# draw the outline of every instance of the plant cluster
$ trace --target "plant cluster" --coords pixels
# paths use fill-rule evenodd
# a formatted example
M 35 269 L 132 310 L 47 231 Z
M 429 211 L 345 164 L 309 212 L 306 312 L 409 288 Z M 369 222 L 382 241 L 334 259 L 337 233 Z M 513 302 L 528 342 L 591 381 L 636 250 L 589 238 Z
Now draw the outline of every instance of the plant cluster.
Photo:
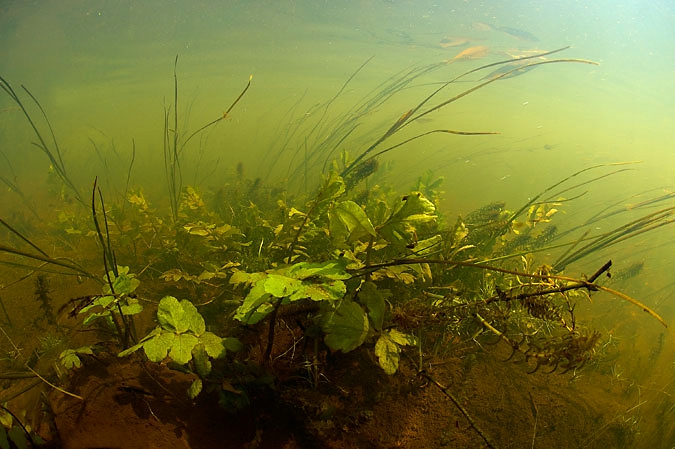
M 480 67 L 452 79 L 398 118 L 382 135 L 353 158 L 344 151 L 337 162 L 333 151 L 358 127 L 358 121 L 417 78 L 439 67 L 435 65 L 408 72 L 392 81 L 349 115 L 342 117 L 322 145 L 295 170 L 320 172 L 320 184 L 308 195 L 244 177 L 241 164 L 231 178 L 213 190 L 183 184 L 180 161 L 194 136 L 226 118 L 250 87 L 250 81 L 225 114 L 191 133 L 178 133 L 178 80 L 174 69 L 175 90 L 173 106 L 165 110 L 164 158 L 170 207 L 167 214 L 152 206 L 141 189 L 127 188 L 123 197 L 106 204 L 96 181 L 85 213 L 58 221 L 68 237 L 98 245 L 104 269 L 103 279 L 69 259 L 53 257 L 4 221 L 0 222 L 27 249 L 1 244 L 1 253 L 33 262 L 31 270 L 59 269 L 61 273 L 94 279 L 102 285 L 100 293 L 73 299 L 66 305 L 83 326 L 95 326 L 116 338 L 62 351 L 53 364 L 61 369 L 76 369 L 106 346 L 120 357 L 130 357 L 140 349 L 149 362 L 165 364 L 194 376 L 187 394 L 194 399 L 203 391 L 216 390 L 225 404 L 227 394 L 246 395 L 248 375 L 264 370 L 282 380 L 279 365 L 296 374 L 308 371 L 307 382 L 315 387 L 330 370 L 330 354 L 365 350 L 385 373 L 392 376 L 406 359 L 435 385 L 439 385 L 423 368 L 429 358 L 446 356 L 454 339 L 503 342 L 534 371 L 576 371 L 595 356 L 602 335 L 586 327 L 575 311 L 577 302 L 598 291 L 608 292 L 641 308 L 663 323 L 658 314 L 634 299 L 599 284 L 602 276 L 609 273 L 611 260 L 589 277 L 567 277 L 562 271 L 572 263 L 635 236 L 672 222 L 673 206 L 649 213 L 604 233 L 592 235 L 585 228 L 629 210 L 621 207 L 604 211 L 578 227 L 559 232 L 555 217 L 588 184 L 624 170 L 611 165 L 589 167 L 559 181 L 513 211 L 502 202 L 494 202 L 454 219 L 440 214 L 443 180 L 428 172 L 403 196 L 374 181 L 381 167 L 378 157 L 430 133 L 491 134 L 437 129 L 398 142 L 390 143 L 406 125 L 512 73 L 508 72 L 431 106 L 426 106 L 446 87 L 465 75 L 506 61 Z M 83 206 L 84 198 L 69 177 L 48 120 L 52 140 L 45 139 L 17 94 L 2 77 L 0 86 L 23 111 L 63 185 Z M 36 294 L 50 325 L 57 326 L 45 278 L 37 277 Z M 536 253 L 558 251 L 559 257 L 549 266 L 537 261 Z M 630 208 L 635 212 L 673 198 L 671 194 Z M 554 62 L 592 62 L 582 60 L 531 61 L 527 67 Z M 570 186 L 572 179 L 600 171 L 599 175 Z M 154 321 L 149 325 L 146 311 L 154 312 Z M 35 98 L 26 90 L 32 101 L 46 115 Z M 53 386 L 26 363 L 26 368 Z M 329 168 L 315 171 L 318 162 Z M 119 259 L 135 268 L 119 265 Z

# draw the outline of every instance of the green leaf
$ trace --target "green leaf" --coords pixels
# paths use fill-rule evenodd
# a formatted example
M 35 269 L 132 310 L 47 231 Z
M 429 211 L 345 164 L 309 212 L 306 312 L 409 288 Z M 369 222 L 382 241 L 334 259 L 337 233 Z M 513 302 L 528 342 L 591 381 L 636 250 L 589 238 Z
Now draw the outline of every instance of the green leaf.
M 162 328 L 158 326 L 154 329 L 139 342 L 135 345 L 117 354 L 118 357 L 124 357 L 134 352 L 143 347 L 146 342 L 151 339 L 164 332 Z
M 345 191 L 345 185 L 343 180 L 336 172 L 331 172 L 320 191 L 315 204 L 315 212 L 314 216 L 322 215 L 331 203 L 342 195 Z
M 122 314 L 127 316 L 142 313 L 143 307 L 136 299 L 132 298 L 127 298 L 127 304 L 121 306 Z
M 416 227 L 424 223 L 430 222 L 436 219 L 434 204 L 423 196 L 419 191 L 406 196 L 401 204 L 394 211 L 386 221 L 379 229 L 380 233 L 390 242 L 396 242 L 408 244 L 415 236 Z
M 398 369 L 400 358 L 400 345 L 412 345 L 416 344 L 416 339 L 412 336 L 401 332 L 395 329 L 391 329 L 382 334 L 376 343 L 375 348 L 375 354 L 378 359 L 378 363 L 387 374 L 391 375 L 395 373 Z
M 168 332 L 163 332 L 144 342 L 142 345 L 149 360 L 153 362 L 160 362 L 165 359 L 174 342 L 177 337 L 176 333 Z
M 395 329 L 391 329 L 387 331 L 387 333 L 389 338 L 394 342 L 400 345 L 405 346 L 413 346 L 417 344 L 417 340 L 414 336 L 407 334 L 401 332 Z
M 348 352 L 360 346 L 365 340 L 367 336 L 369 328 L 368 318 L 360 305 L 352 301 L 345 300 L 333 311 L 328 313 L 324 318 L 322 328 L 325 334 L 325 343 L 332 349 Z
M 231 337 L 227 337 L 222 339 L 222 343 L 224 347 L 227 351 L 236 352 L 237 352 L 243 349 L 243 345 L 242 344 L 237 338 Z
M 8 436 L 11 441 L 15 444 L 17 449 L 28 449 L 28 445 L 25 432 L 21 426 L 15 425 L 8 432 Z
M 59 356 L 59 362 L 64 368 L 68 370 L 74 368 L 78 368 L 82 366 L 81 361 L 77 354 L 73 350 L 69 349 L 62 352 Z
M 187 333 L 176 335 L 169 352 L 169 357 L 175 362 L 182 365 L 188 363 L 192 358 L 192 350 L 199 342 L 198 338 L 191 334 Z
M 92 309 L 96 307 L 101 307 L 107 309 L 109 305 L 115 301 L 116 297 L 109 295 L 101 296 L 97 297 L 87 306 L 82 308 L 78 313 L 80 314 L 85 313 Z M 106 316 L 109 313 L 105 313 Z
M 308 298 L 314 301 L 322 301 L 326 300 L 333 301 L 341 299 L 346 294 L 346 285 L 341 281 L 337 281 L 333 282 L 328 282 L 312 284 L 313 283 L 304 283 L 288 300 L 293 301 Z
M 0 408 L 0 427 L 4 427 L 5 429 L 10 428 L 11 428 L 13 421 L 13 416 L 3 408 Z
M 335 240 L 341 240 L 349 242 L 357 240 L 365 236 L 378 237 L 375 229 L 362 207 L 352 201 L 343 201 L 334 205 L 331 212 L 329 225 L 331 234 Z
M 267 279 L 264 282 L 264 288 L 266 293 L 268 293 L 277 298 L 282 298 L 290 296 L 301 286 L 301 281 L 296 279 L 273 273 L 268 275 Z
M 419 192 L 413 192 L 404 199 L 403 205 L 392 217 L 399 220 L 406 220 L 417 224 L 431 221 L 435 219 L 435 205 Z
M 0 449 L 10 449 L 10 444 L 8 438 L 7 432 L 4 426 L 0 425 Z
M 81 361 L 78 355 L 82 354 L 93 355 L 93 352 L 90 346 L 86 346 L 75 349 L 67 349 L 61 352 L 59 356 L 59 362 L 65 369 L 77 368 L 81 367 Z
M 181 333 L 187 331 L 188 327 L 186 323 L 182 320 L 184 312 L 178 300 L 172 296 L 166 296 L 161 299 L 158 307 L 157 316 L 158 321 L 161 327 L 167 330 L 173 331 L 177 333 Z
M 93 313 L 91 314 L 83 320 L 83 326 L 87 326 L 98 319 L 98 318 L 110 316 L 110 312 L 106 311 L 105 312 L 97 313 Z
M 366 306 L 368 310 L 368 315 L 372 323 L 375 330 L 380 331 L 383 324 L 385 313 L 385 298 L 390 295 L 388 291 L 378 291 L 376 284 L 372 282 L 364 282 L 359 291 L 358 297 L 360 302 Z
M 186 300 L 181 300 L 180 304 L 183 309 L 184 313 L 183 318 L 188 326 L 188 330 L 192 331 L 196 335 L 198 336 L 205 332 L 205 322 L 203 318 L 194 305 L 190 301 Z
M 202 380 L 198 378 L 194 380 L 188 389 L 188 395 L 191 399 L 195 399 L 201 392 L 203 387 Z
M 212 358 L 217 359 L 225 356 L 226 350 L 222 338 L 210 332 L 206 332 L 200 337 L 200 341 L 204 347 L 207 354 Z
M 289 277 L 302 280 L 312 277 L 319 277 L 332 280 L 345 280 L 351 278 L 350 274 L 346 272 L 346 267 L 349 261 L 345 259 L 342 258 L 320 263 L 300 262 L 291 266 L 287 273 Z
M 272 307 L 262 308 L 261 306 L 267 303 L 272 296 L 266 292 L 262 282 L 257 282 L 251 289 L 248 294 L 244 299 L 243 303 L 236 311 L 234 318 L 245 324 L 254 324 L 264 318 L 266 314 L 272 311 Z M 260 308 L 261 310 L 256 315 L 254 319 L 253 315 Z
M 252 285 L 263 279 L 267 278 L 267 274 L 263 272 L 249 273 L 240 270 L 236 270 L 230 278 L 229 283 L 232 284 L 245 284 Z
M 189 330 L 198 335 L 204 332 L 205 328 L 205 324 L 203 318 L 192 303 L 187 300 L 178 301 L 175 297 L 169 296 L 165 296 L 160 302 L 157 313 L 158 321 L 163 329 L 180 334 L 187 332 Z
M 384 370 L 386 374 L 392 375 L 397 371 L 400 358 L 400 349 L 398 345 L 388 338 L 386 334 L 382 334 L 375 344 L 375 355 L 377 356 L 380 367 Z
M 211 234 L 211 230 L 216 226 L 214 225 L 209 225 L 200 221 L 201 222 L 195 223 L 190 223 L 183 226 L 183 227 L 188 233 L 192 235 L 203 236 L 207 236 Z
M 203 378 L 207 376 L 211 371 L 212 365 L 203 344 L 197 344 L 193 349 L 192 353 L 195 370 L 199 376 Z
M 144 346 L 144 342 L 141 342 L 126 349 L 122 351 L 117 354 L 118 357 L 124 357 L 131 354 L 139 349 Z
M 415 247 L 415 253 L 418 257 L 425 256 L 432 254 L 438 250 L 443 240 L 441 235 L 437 234 L 429 238 L 418 241 Z
M 129 275 L 125 273 L 120 272 L 118 277 L 114 278 L 113 284 L 114 292 L 119 295 L 125 294 L 129 294 L 135 291 L 140 284 L 140 280 L 136 279 L 134 275 Z
M 249 325 L 253 325 L 264 319 L 266 316 L 274 310 L 274 305 L 268 303 L 263 304 L 251 313 L 246 320 L 241 322 Z

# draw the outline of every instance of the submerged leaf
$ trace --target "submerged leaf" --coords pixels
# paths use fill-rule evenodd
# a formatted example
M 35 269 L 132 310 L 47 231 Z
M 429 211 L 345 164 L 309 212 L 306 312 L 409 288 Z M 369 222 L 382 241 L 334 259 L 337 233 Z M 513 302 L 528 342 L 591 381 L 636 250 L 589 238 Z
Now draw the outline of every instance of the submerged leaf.
M 237 285 L 238 284 L 243 284 L 252 285 L 261 280 L 266 278 L 267 274 L 263 272 L 250 273 L 244 272 L 246 271 L 235 270 L 230 279 L 229 283 Z
M 26 433 L 24 430 L 24 428 L 18 425 L 14 425 L 7 433 L 10 440 L 15 444 L 17 449 L 28 449 L 28 442 L 26 437 Z
M 264 288 L 266 293 L 268 293 L 277 298 L 283 298 L 291 295 L 300 288 L 302 282 L 296 279 L 274 273 L 268 275 L 267 279 L 264 282 Z
M 126 266 L 122 267 L 118 266 L 118 274 L 117 278 L 112 271 L 109 273 L 112 280 L 113 278 L 113 288 L 115 293 L 119 295 L 125 294 L 129 294 L 135 291 L 140 284 L 140 280 L 136 279 L 134 274 L 128 274 L 130 268 Z
M 368 311 L 368 315 L 373 325 L 374 329 L 378 331 L 381 330 L 384 321 L 385 307 L 385 300 L 386 296 L 389 296 L 389 292 L 385 290 L 383 291 L 378 291 L 376 284 L 372 282 L 364 282 L 359 291 L 358 297 L 360 302 L 367 306 Z
M 198 336 L 205 332 L 205 322 L 203 318 L 194 305 L 190 301 L 186 300 L 181 300 L 180 304 L 183 310 L 183 319 L 187 326 L 188 330 L 192 332 Z
M 188 395 L 191 399 L 195 399 L 201 392 L 203 387 L 202 381 L 200 378 L 196 378 L 192 383 L 188 389 L 187 394 L 188 392 Z
M 375 355 L 377 356 L 380 367 L 384 370 L 386 374 L 392 375 L 397 371 L 400 359 L 400 347 L 385 335 L 383 333 L 377 341 L 375 347 Z
M 271 298 L 273 296 L 266 292 L 262 282 L 258 282 L 253 286 L 244 300 L 243 304 L 236 311 L 234 318 L 246 324 L 253 324 L 264 317 L 260 317 L 254 321 L 252 316 L 262 305 L 267 303 Z
M 401 332 L 395 329 L 391 329 L 382 334 L 376 343 L 375 348 L 375 354 L 378 358 L 378 362 L 385 372 L 390 375 L 394 374 L 398 369 L 400 358 L 401 346 L 410 345 L 415 345 L 416 341 L 415 337 Z
M 332 350 L 339 350 L 343 352 L 348 352 L 357 348 L 364 342 L 368 334 L 369 328 L 368 318 L 360 305 L 352 301 L 345 300 L 336 309 L 325 316 L 322 328 L 325 334 L 325 342 Z
M 175 297 L 169 296 L 165 296 L 160 302 L 157 313 L 157 317 L 160 324 L 163 329 L 180 334 L 191 331 L 197 335 L 199 335 L 205 331 L 205 322 L 193 304 L 187 300 L 178 301 Z
M 192 352 L 194 368 L 198 375 L 203 378 L 209 375 L 212 368 L 212 364 L 206 351 L 203 344 L 199 344 L 194 347 Z
M 132 298 L 127 298 L 127 304 L 121 306 L 122 314 L 126 316 L 131 315 L 140 314 L 143 310 L 143 306 L 136 299 Z
M 349 279 L 352 276 L 345 271 L 348 261 L 342 258 L 320 263 L 300 262 L 290 267 L 287 274 L 291 277 L 302 280 L 306 279 L 310 277 L 319 276 L 326 279 L 341 280 Z
M 10 445 L 6 429 L 3 425 L 0 425 L 0 449 L 10 449 Z
M 334 205 L 329 216 L 330 220 L 329 224 L 331 234 L 335 240 L 354 241 L 366 236 L 377 237 L 377 234 L 373 225 L 361 206 L 352 201 L 343 201 Z
M 182 279 L 188 279 L 190 275 L 179 269 L 170 269 L 161 274 L 160 278 L 166 281 L 176 282 Z
M 386 333 L 391 340 L 400 345 L 407 346 L 413 346 L 417 344 L 417 340 L 414 336 L 407 334 L 401 332 L 395 329 L 390 329 Z
M 403 243 L 407 244 L 416 239 L 415 231 L 419 225 L 433 221 L 436 219 L 434 204 L 423 196 L 420 192 L 415 192 L 403 198 L 403 202 L 389 217 L 379 228 L 379 233 L 389 241 Z
M 226 350 L 223 344 L 223 339 L 220 337 L 210 332 L 206 332 L 200 337 L 200 341 L 204 348 L 204 349 L 209 356 L 215 359 L 217 359 L 225 356 Z
M 316 216 L 323 214 L 328 206 L 345 192 L 345 184 L 342 178 L 335 172 L 331 172 L 329 176 L 326 180 L 316 200 L 315 207 Z
M 311 283 L 303 283 L 301 287 L 288 299 L 291 301 L 295 301 L 307 298 L 316 301 L 325 301 L 323 300 L 333 301 L 341 299 L 346 294 L 346 285 L 341 281 L 331 281 L 333 282 Z
M 62 352 L 59 356 L 59 362 L 65 369 L 77 368 L 81 367 L 81 361 L 79 357 L 80 354 L 94 355 L 92 350 L 90 346 L 86 346 L 75 349 L 67 349 Z
M 224 337 L 226 338 L 222 338 L 222 344 L 224 348 L 228 351 L 235 352 L 239 351 L 243 349 L 243 345 L 242 344 L 237 338 L 231 337 Z
M 160 362 L 165 359 L 177 336 L 176 334 L 169 332 L 163 332 L 158 335 L 142 343 L 146 355 L 151 362 Z
M 172 296 L 166 296 L 160 300 L 157 312 L 157 319 L 162 328 L 179 333 L 185 332 L 188 328 L 187 323 L 184 322 L 183 317 L 184 312 L 178 300 Z
M 199 342 L 198 338 L 191 334 L 179 334 L 181 335 L 176 335 L 170 349 L 169 356 L 173 361 L 181 365 L 189 362 L 192 358 L 192 350 Z

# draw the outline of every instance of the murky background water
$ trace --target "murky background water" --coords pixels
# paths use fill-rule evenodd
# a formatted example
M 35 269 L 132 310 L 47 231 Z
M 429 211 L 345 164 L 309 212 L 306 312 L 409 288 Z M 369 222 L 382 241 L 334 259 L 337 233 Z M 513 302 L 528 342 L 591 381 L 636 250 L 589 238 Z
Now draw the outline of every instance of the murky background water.
M 675 187 L 675 6 L 669 1 L 524 2 L 396 1 L 194 1 L 70 1 L 5 1 L 0 4 L 0 74 L 17 89 L 23 83 L 40 101 L 51 120 L 71 175 L 85 191 L 97 174 L 110 192 L 123 189 L 134 143 L 137 152 L 130 182 L 157 196 L 163 193 L 162 137 L 165 108 L 173 102 L 173 61 L 178 53 L 179 111 L 186 119 L 180 126 L 192 130 L 222 115 L 253 75 L 252 87 L 226 120 L 206 132 L 185 154 L 186 182 L 214 186 L 241 163 L 247 176 L 275 181 L 288 180 L 290 167 L 304 157 L 301 141 L 290 139 L 287 151 L 279 153 L 288 125 L 317 110 L 312 108 L 341 92 L 327 113 L 339 116 L 399 71 L 449 60 L 465 48 L 484 45 L 490 51 L 479 59 L 454 61 L 421 78 L 369 117 L 370 128 L 343 145 L 354 154 L 434 89 L 436 85 L 476 66 L 532 51 L 572 46 L 559 57 L 590 59 L 600 64 L 548 64 L 520 76 L 495 82 L 412 125 L 409 136 L 433 129 L 500 132 L 490 136 L 432 135 L 389 153 L 384 159 L 393 164 L 385 179 L 404 192 L 427 170 L 446 178 L 443 208 L 453 216 L 498 199 L 513 208 L 565 176 L 588 166 L 626 161 L 642 161 L 626 171 L 589 187 L 589 194 L 566 207 L 565 223 L 579 222 L 612 203 L 629 204 L 672 192 Z M 642 428 L 638 447 L 671 447 L 675 442 L 654 441 L 672 426 L 675 388 L 675 340 L 671 332 L 631 306 L 600 295 L 587 312 L 596 317 L 598 327 L 615 335 L 623 352 L 615 364 L 617 382 L 626 382 L 625 408 L 616 411 L 618 419 L 635 419 Z M 643 262 L 641 276 L 613 284 L 653 308 L 669 323 L 675 323 L 673 229 L 668 227 L 637 239 L 568 271 L 587 274 L 611 257 L 618 269 Z M 39 200 L 48 178 L 48 160 L 30 143 L 35 139 L 16 106 L 3 94 L 0 98 L 0 174 Z M 0 193 L 3 217 L 18 213 L 7 206 L 17 203 L 11 190 Z M 447 88 L 447 98 L 476 83 L 462 82 Z M 340 91 L 349 77 L 368 59 L 363 69 Z M 464 46 L 441 46 L 465 40 Z M 475 82 L 484 72 L 466 78 Z

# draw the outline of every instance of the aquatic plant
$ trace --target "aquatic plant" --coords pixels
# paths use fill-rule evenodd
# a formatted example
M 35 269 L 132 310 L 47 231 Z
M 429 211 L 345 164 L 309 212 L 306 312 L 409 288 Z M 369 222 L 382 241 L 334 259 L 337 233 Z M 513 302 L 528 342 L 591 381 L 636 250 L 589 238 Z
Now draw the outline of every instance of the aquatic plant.
M 163 147 L 165 174 L 166 174 L 168 191 L 173 219 L 177 220 L 179 211 L 178 208 L 183 185 L 181 166 L 181 160 L 186 146 L 193 138 L 212 126 L 227 118 L 233 109 L 246 93 L 251 85 L 252 77 L 249 77 L 248 83 L 239 95 L 230 106 L 222 115 L 200 127 L 195 131 L 184 137 L 179 130 L 178 123 L 178 101 L 179 95 L 177 70 L 178 60 L 177 54 L 174 63 L 174 86 L 173 105 L 170 107 L 165 107 L 164 116 L 164 143 Z
M 126 346 L 132 337 L 133 328 L 129 318 L 142 312 L 143 308 L 134 293 L 140 282 L 134 275 L 129 273 L 129 267 L 116 267 L 115 271 L 109 271 L 105 277 L 109 283 L 104 285 L 102 295 L 92 295 L 70 301 L 75 305 L 70 315 L 84 314 L 83 325 L 87 326 L 101 319 L 116 331 L 121 343 Z
M 8 449 L 12 447 L 16 447 L 20 449 L 31 447 L 38 447 L 44 445 L 45 441 L 36 433 L 25 426 L 19 418 L 10 410 L 4 406 L 0 404 L 0 447 Z
M 189 397 L 194 398 L 202 391 L 203 386 L 202 379 L 209 375 L 212 368 L 210 359 L 217 359 L 225 357 L 227 351 L 237 351 L 241 349 L 241 344 L 236 338 L 221 338 L 206 330 L 205 321 L 192 302 L 185 300 L 179 301 L 171 296 L 165 296 L 159 303 L 157 313 L 158 326 L 148 334 L 137 344 L 119 353 L 118 357 L 124 357 L 142 348 L 148 359 L 153 362 L 162 362 L 167 358 L 178 365 L 185 365 L 190 364 L 190 370 L 199 376 L 192 384 L 188 390 Z
M 130 188 L 107 209 L 95 179 L 88 215 L 94 231 L 77 233 L 97 245 L 104 277 L 92 275 L 73 261 L 51 256 L 3 220 L 4 228 L 30 250 L 2 244 L 0 253 L 41 265 L 23 264 L 35 272 L 55 267 L 72 274 L 94 278 L 104 286 L 95 294 L 72 299 L 65 307 L 81 326 L 98 325 L 108 331 L 92 339 L 92 345 L 76 345 L 59 353 L 57 362 L 67 370 L 78 367 L 95 353 L 93 346 L 102 342 L 121 358 L 141 350 L 148 362 L 165 364 L 195 377 L 187 393 L 194 399 L 204 390 L 245 395 L 253 377 L 276 376 L 278 384 L 299 376 L 316 390 L 333 369 L 331 357 L 337 353 L 366 353 L 386 375 L 394 375 L 402 366 L 437 386 L 460 410 L 490 447 L 495 447 L 452 393 L 428 369 L 431 360 L 447 357 L 452 339 L 505 344 L 511 351 L 509 359 L 527 363 L 529 372 L 575 372 L 596 357 L 603 335 L 587 326 L 576 310 L 577 303 L 602 290 L 635 305 L 665 325 L 659 314 L 635 299 L 601 284 L 613 262 L 602 263 L 591 276 L 563 274 L 573 263 L 673 222 L 674 207 L 663 207 L 656 213 L 645 208 L 672 199 L 672 195 L 644 201 L 645 214 L 599 235 L 592 235 L 587 227 L 621 213 L 621 207 L 598 214 L 579 226 L 562 232 L 556 224 L 558 212 L 581 194 L 582 187 L 625 170 L 611 165 L 588 167 L 558 181 L 515 209 L 498 200 L 454 220 L 440 214 L 443 180 L 427 172 L 405 195 L 372 184 L 362 192 L 358 188 L 382 170 L 378 158 L 410 142 L 435 133 L 460 135 L 491 134 L 443 129 L 426 131 L 398 142 L 391 140 L 411 123 L 523 68 L 556 62 L 593 63 L 575 59 L 527 62 L 430 106 L 448 85 L 474 72 L 513 61 L 499 61 L 466 72 L 441 85 L 398 117 L 384 132 L 352 155 L 337 156 L 338 146 L 348 140 L 363 118 L 415 80 L 445 64 L 436 64 L 402 72 L 337 121 L 325 122 L 329 107 L 346 86 L 320 108 L 319 121 L 288 124 L 293 130 L 310 129 L 304 139 L 317 144 L 299 163 L 295 158 L 289 174 L 305 173 L 300 186 L 277 187 L 259 179 L 245 179 L 242 166 L 215 191 L 183 184 L 180 159 L 190 139 L 227 116 L 250 87 L 250 81 L 225 113 L 185 137 L 178 130 L 177 58 L 174 64 L 174 105 L 165 109 L 163 152 L 169 197 L 168 213 L 151 206 L 141 188 Z M 156 325 L 138 339 L 134 318 L 144 312 L 139 296 L 156 305 Z M 558 260 L 551 266 L 536 262 L 537 252 L 557 252 Z M 53 315 L 45 285 L 39 288 L 43 311 Z M 3 79 L 5 90 L 16 103 L 20 101 Z M 289 141 L 269 160 L 278 160 Z M 61 159 L 56 146 L 50 157 Z M 129 260 L 134 271 L 117 260 Z M 18 266 L 16 259 L 1 262 Z
M 12 100 L 19 107 L 34 133 L 39 142 L 32 143 L 45 154 L 49 160 L 50 166 L 54 171 L 58 177 L 79 203 L 85 204 L 84 199 L 79 190 L 69 176 L 61 152 L 61 150 L 55 136 L 54 131 L 45 111 L 37 99 L 24 85 L 20 86 L 29 97 L 40 112 L 51 137 L 51 143 L 46 139 L 21 99 L 10 83 L 0 76 L 0 88 L 7 93 Z M 20 189 L 15 191 L 20 194 Z

